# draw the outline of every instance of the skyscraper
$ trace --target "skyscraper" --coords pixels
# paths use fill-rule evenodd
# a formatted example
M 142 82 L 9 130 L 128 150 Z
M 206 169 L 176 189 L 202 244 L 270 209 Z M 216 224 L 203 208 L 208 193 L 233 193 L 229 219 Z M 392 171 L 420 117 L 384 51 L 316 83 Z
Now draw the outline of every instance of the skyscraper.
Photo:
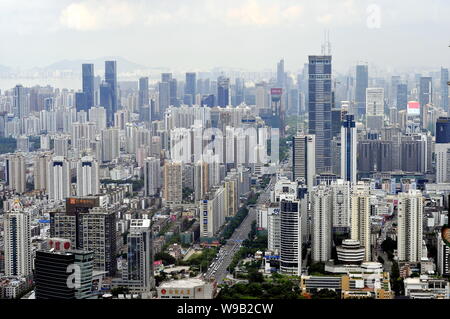
M 310 190 L 314 186 L 314 182 L 316 173 L 315 148 L 315 135 L 305 135 L 300 132 L 297 136 L 293 137 L 292 169 L 293 175 L 293 181 L 295 181 L 299 178 L 303 178 Z
M 48 185 L 47 188 L 49 199 L 56 201 L 61 201 L 65 199 L 70 196 L 71 183 L 69 161 L 68 163 L 67 159 L 61 156 L 55 156 L 49 163 L 47 172 L 48 176 L 47 181 Z
M 397 110 L 405 110 L 407 109 L 408 99 L 408 85 L 406 84 L 399 84 L 397 87 Z
M 168 204 L 181 204 L 182 200 L 182 162 L 170 161 L 172 162 L 166 162 L 164 166 L 164 189 L 163 196 L 165 200 Z
M 82 235 L 79 239 L 81 242 L 81 249 L 94 252 L 94 270 L 103 271 L 107 271 L 109 276 L 114 276 L 117 269 L 116 255 L 117 251 L 116 226 L 116 222 L 115 211 L 109 210 L 99 207 L 93 207 L 88 213 L 80 214 L 81 222 Z
M 139 80 L 139 102 L 138 100 L 139 105 L 138 106 L 140 107 L 149 105 L 149 78 L 147 77 L 141 77 Z
M 109 162 L 119 158 L 120 153 L 120 148 L 119 129 L 114 128 L 110 128 L 101 132 L 102 155 L 102 163 Z
M 14 89 L 13 106 L 13 113 L 15 117 L 22 118 L 28 116 L 30 111 L 28 106 L 29 104 L 27 100 L 27 90 L 21 85 L 17 85 Z
M 424 116 L 424 110 L 426 105 L 428 104 L 432 104 L 433 102 L 433 95 L 432 78 L 430 77 L 421 77 L 420 80 L 419 93 L 419 97 L 421 120 L 421 126 L 425 125 L 424 120 L 423 122 Z
M 153 196 L 158 195 L 159 191 L 161 188 L 161 174 L 160 161 L 158 158 L 150 157 L 144 160 L 144 178 L 145 196 Z
M 159 115 L 160 113 L 161 117 L 168 108 L 170 104 L 170 87 L 169 82 L 160 82 L 158 88 L 159 86 Z
M 302 265 L 302 246 L 301 225 L 300 202 L 296 200 L 281 200 L 281 218 L 280 223 L 281 237 L 280 244 L 281 242 L 280 257 L 280 267 L 281 273 L 299 276 L 301 275 Z
M 30 217 L 28 212 L 24 211 L 22 205 L 18 199 L 12 202 L 11 206 L 4 216 L 4 236 L 5 258 L 5 272 L 6 276 L 16 276 L 25 277 L 31 275 L 32 271 L 31 244 Z
M 34 189 L 39 191 L 43 191 L 47 189 L 47 177 L 48 165 L 51 160 L 51 153 L 45 153 L 38 155 L 34 160 L 34 168 L 33 172 L 34 178 Z
M 147 219 L 131 219 L 130 231 L 127 237 L 127 245 L 128 249 L 127 254 L 127 277 L 128 275 L 127 281 L 128 287 L 134 292 L 149 293 L 154 287 L 153 250 L 151 220 Z
M 99 168 L 98 163 L 93 157 L 89 156 L 85 156 L 78 161 L 77 166 L 77 196 L 82 196 L 95 195 L 99 194 L 100 190 L 99 183 L 100 185 L 99 176 Z
M 331 133 L 332 84 L 331 74 L 332 74 L 332 56 L 309 56 L 309 134 L 316 135 L 316 170 L 318 174 L 329 172 L 332 170 L 331 159 L 331 142 L 332 138 Z
M 109 125 L 113 125 L 114 115 L 118 109 L 118 97 L 117 74 L 117 65 L 116 61 L 105 61 L 105 82 L 109 84 L 111 103 L 110 116 L 108 116 L 108 121 Z M 100 105 L 103 106 L 105 105 Z
M 449 93 L 448 86 L 449 76 L 449 72 L 447 68 L 441 68 L 441 82 L 440 86 L 441 94 L 441 105 L 440 105 L 443 110 L 448 112 L 449 110 Z
M 197 81 L 196 80 L 196 73 L 195 73 L 190 72 L 186 73 L 186 78 L 184 94 L 184 104 L 187 105 L 191 106 L 195 104 L 196 88 Z
M 284 59 L 281 59 L 277 64 L 277 86 L 280 88 L 285 88 L 285 78 L 284 63 Z
M 112 125 L 111 121 L 114 121 L 114 114 L 112 108 L 113 101 L 112 103 L 111 87 L 109 83 L 103 81 L 100 85 L 100 90 L 99 88 L 100 94 L 100 106 L 104 107 L 106 110 L 107 117 L 107 121 L 108 127 Z
M 371 240 L 370 197 L 370 193 L 369 185 L 364 183 L 365 182 L 361 182 L 353 186 L 351 197 L 351 239 L 358 240 L 365 249 L 365 261 L 372 261 L 371 250 Z
M 450 166 L 448 165 L 448 161 L 450 158 L 450 118 L 438 118 L 436 125 L 436 140 L 435 144 L 436 164 L 436 183 L 446 183 L 450 182 Z
M 230 79 L 223 76 L 220 76 L 217 81 L 217 86 L 218 106 L 221 107 L 227 107 L 230 103 Z
M 423 196 L 419 190 L 409 190 L 409 192 L 399 194 L 398 199 L 398 222 L 397 249 L 399 261 L 420 262 L 422 257 L 423 225 Z
M 356 104 L 357 114 L 358 119 L 366 114 L 366 90 L 368 87 L 368 65 L 367 64 L 363 65 L 356 65 L 356 79 L 355 96 L 355 100 Z
M 368 88 L 366 91 L 366 127 L 369 129 L 373 129 L 378 130 L 382 128 L 384 124 L 384 99 L 385 97 L 383 88 Z
M 326 262 L 331 258 L 332 236 L 332 197 L 331 190 L 326 184 L 321 184 L 313 188 L 311 195 L 311 202 L 312 234 L 311 253 L 313 262 Z
M 40 250 L 36 252 L 35 265 L 35 274 L 34 278 L 36 286 L 35 290 L 36 294 L 36 299 L 84 299 L 92 297 L 93 254 L 92 252 L 77 250 Z M 71 277 L 75 278 L 72 281 Z
M 354 184 L 357 182 L 357 133 L 356 124 L 354 119 L 354 115 L 346 115 L 342 123 L 341 134 L 341 178 Z
M 7 157 L 5 162 L 6 182 L 7 186 L 8 184 L 8 189 L 13 190 L 15 193 L 20 194 L 24 193 L 26 190 L 26 174 L 25 157 L 20 154 L 14 154 Z
M 85 104 L 83 109 L 87 111 L 88 110 L 95 105 L 95 97 L 94 80 L 94 65 L 92 64 L 83 64 L 82 67 L 82 90 L 84 94 L 84 98 Z

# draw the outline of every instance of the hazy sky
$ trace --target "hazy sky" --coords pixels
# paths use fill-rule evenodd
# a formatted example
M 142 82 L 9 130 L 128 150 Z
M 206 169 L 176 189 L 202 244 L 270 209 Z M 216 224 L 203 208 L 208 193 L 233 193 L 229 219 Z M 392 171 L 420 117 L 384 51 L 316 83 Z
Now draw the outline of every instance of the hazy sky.
M 218 66 L 242 68 L 252 70 L 274 68 L 275 61 L 283 57 L 286 61 L 286 69 L 294 71 L 301 67 L 309 54 L 320 54 L 324 31 L 330 29 L 334 65 L 344 71 L 359 61 L 367 61 L 383 67 L 429 67 L 450 66 L 450 1 L 446 0 L 266 0 L 48 0 L 0 0 L 0 65 L 23 68 L 42 67 L 63 59 L 89 59 L 106 56 L 121 56 L 135 62 L 151 67 L 170 67 L 176 69 L 204 70 Z

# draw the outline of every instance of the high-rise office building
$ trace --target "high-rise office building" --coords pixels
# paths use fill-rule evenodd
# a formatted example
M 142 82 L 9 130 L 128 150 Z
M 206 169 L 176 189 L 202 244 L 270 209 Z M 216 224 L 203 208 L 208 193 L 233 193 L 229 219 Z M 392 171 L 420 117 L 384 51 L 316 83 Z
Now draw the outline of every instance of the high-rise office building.
M 314 182 L 316 173 L 315 148 L 315 135 L 305 135 L 300 132 L 297 136 L 293 137 L 292 150 L 293 150 L 292 157 L 292 163 L 293 181 L 295 181 L 299 178 L 303 178 L 310 190 L 314 186 Z
M 160 161 L 158 158 L 150 157 L 144 160 L 144 178 L 145 196 L 153 196 L 158 195 L 161 188 L 161 172 Z
M 397 110 L 407 110 L 408 100 L 408 85 L 406 84 L 398 84 L 397 89 Z
M 6 183 L 8 186 L 8 188 L 18 194 L 23 194 L 26 190 L 26 174 L 25 157 L 21 154 L 14 154 L 7 157 L 5 163 Z
M 342 123 L 341 134 L 341 178 L 354 184 L 357 182 L 357 133 L 356 124 L 354 119 L 354 115 L 346 115 Z
M 366 114 L 366 90 L 368 87 L 368 65 L 367 64 L 363 65 L 356 65 L 356 81 L 355 94 L 355 98 L 357 113 L 357 117 L 360 118 Z
M 350 234 L 352 240 L 358 240 L 365 250 L 365 261 L 372 261 L 371 251 L 371 239 L 370 198 L 370 185 L 360 182 L 353 186 L 351 197 L 351 230 Z
M 162 115 L 167 110 L 170 105 L 170 87 L 169 82 L 160 82 L 158 86 L 159 88 L 159 114 Z
M 320 184 L 311 191 L 311 220 L 312 218 L 311 237 L 312 241 L 311 246 L 312 262 L 326 262 L 331 258 L 332 238 L 332 195 L 331 190 L 326 184 Z
M 150 101 L 149 100 L 149 78 L 147 77 L 141 77 L 139 80 L 139 97 L 138 106 L 140 107 L 144 106 L 148 106 Z
M 442 232 L 437 232 L 436 236 L 437 246 L 437 256 L 436 265 L 437 271 L 440 276 L 449 276 L 450 274 L 450 245 L 447 244 L 443 239 Z
M 178 83 L 176 79 L 172 79 L 168 81 L 169 85 L 169 105 L 172 106 L 176 106 L 176 107 L 180 106 L 180 102 L 179 102 L 177 94 L 178 88 Z
M 368 88 L 366 91 L 366 127 L 369 129 L 379 130 L 383 127 L 384 123 L 384 88 Z
M 20 119 L 28 116 L 30 111 L 28 106 L 29 106 L 28 100 L 27 97 L 27 89 L 26 89 L 21 85 L 17 85 L 14 89 L 13 104 L 13 112 L 14 116 L 20 118 Z
M 71 184 L 71 179 L 69 163 L 65 157 L 59 156 L 54 156 L 48 165 L 47 175 L 48 173 L 47 182 L 47 188 L 49 199 L 56 201 L 62 201 L 70 196 Z
M 450 157 L 450 118 L 438 118 L 436 125 L 436 138 L 435 145 L 436 167 L 436 183 L 446 183 L 450 182 L 450 167 L 448 164 Z
M 98 162 L 91 156 L 85 156 L 80 159 L 77 164 L 77 196 L 81 196 L 96 195 L 100 193 L 99 169 Z
M 106 208 L 94 207 L 87 213 L 79 214 L 82 231 L 81 242 L 82 244 L 80 248 L 87 251 L 93 251 L 94 255 L 94 270 L 103 271 L 107 271 L 109 276 L 114 276 L 117 269 L 116 255 L 117 251 L 116 226 L 116 218 L 115 211 L 107 210 Z
M 398 210 L 397 247 L 398 257 L 399 261 L 416 262 L 420 262 L 422 257 L 423 225 L 423 202 L 424 200 L 420 190 L 409 190 L 409 193 L 400 193 L 398 196 Z
M 447 112 L 449 111 L 449 92 L 448 88 L 449 76 L 449 70 L 446 68 L 441 68 L 441 78 L 440 89 L 441 103 L 440 105 L 443 110 Z
M 116 61 L 105 61 L 105 82 L 109 84 L 110 94 L 111 101 L 110 116 L 108 116 L 108 121 L 109 125 L 113 125 L 114 115 L 118 109 L 119 98 L 118 94 L 117 73 L 117 65 Z M 105 105 L 100 105 L 103 106 Z
M 149 293 L 154 286 L 153 247 L 151 221 L 148 219 L 133 219 L 131 221 L 130 230 L 127 239 L 127 245 L 128 249 L 127 254 L 127 281 L 128 287 L 132 292 Z
M 187 105 L 191 106 L 195 104 L 196 88 L 197 82 L 196 77 L 196 73 L 195 73 L 190 72 L 186 73 L 186 78 L 184 94 L 184 104 Z
M 36 252 L 35 265 L 35 275 L 34 275 L 36 299 L 87 299 L 93 297 L 92 290 L 93 260 L 93 252 L 78 250 L 53 250 L 39 250 Z
M 226 107 L 231 104 L 230 103 L 230 79 L 223 76 L 220 76 L 217 81 L 217 90 L 218 104 L 216 104 L 220 107 Z
M 421 126 L 425 125 L 424 120 L 424 115 L 427 113 L 423 110 L 425 110 L 425 106 L 428 104 L 432 104 L 433 102 L 433 87 L 432 78 L 430 77 L 420 77 L 419 92 L 420 113 L 421 117 Z
M 332 194 L 333 216 L 333 220 L 332 225 L 334 234 L 348 234 L 350 231 L 350 221 L 351 217 L 350 210 L 351 204 L 350 199 L 351 187 L 351 183 L 340 179 L 339 180 L 332 182 L 330 186 Z
M 100 97 L 100 106 L 104 107 L 106 110 L 108 127 L 109 126 L 113 125 L 111 123 L 114 119 L 114 115 L 112 107 L 113 102 L 112 101 L 112 97 L 111 88 L 110 84 L 106 82 L 102 82 L 100 85 L 99 89 Z
M 92 64 L 83 64 L 82 67 L 82 89 L 84 96 L 84 102 L 85 102 L 83 110 L 88 110 L 92 107 L 95 106 L 95 98 L 94 75 L 94 65 Z
M 331 139 L 332 141 L 331 130 L 332 86 L 332 81 L 331 77 L 332 71 L 332 56 L 309 56 L 309 134 L 316 135 L 316 172 L 320 174 L 332 171 L 331 159 Z
M 165 163 L 164 168 L 164 186 L 163 196 L 165 200 L 168 204 L 181 204 L 182 200 L 182 162 L 171 161 Z
M 26 277 L 32 274 L 31 239 L 31 231 L 30 216 L 28 212 L 24 211 L 22 205 L 18 199 L 15 199 L 10 205 L 4 216 L 4 239 L 5 261 L 5 272 L 6 276 L 13 276 Z
M 280 267 L 281 273 L 297 276 L 301 276 L 302 264 L 302 247 L 301 224 L 300 202 L 296 200 L 282 200 L 280 204 L 281 205 L 280 214 L 280 225 L 281 235 L 280 242 L 281 246 L 280 253 Z
M 285 78 L 284 63 L 284 59 L 281 59 L 277 64 L 277 86 L 280 88 L 285 88 Z

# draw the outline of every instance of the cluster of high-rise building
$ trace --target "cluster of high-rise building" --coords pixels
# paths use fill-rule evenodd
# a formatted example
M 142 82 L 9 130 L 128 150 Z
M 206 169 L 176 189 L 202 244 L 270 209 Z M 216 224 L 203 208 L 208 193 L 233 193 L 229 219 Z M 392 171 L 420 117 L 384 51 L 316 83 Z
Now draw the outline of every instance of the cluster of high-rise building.
M 305 295 L 317 289 L 340 290 L 343 298 L 391 298 L 393 294 L 389 276 L 393 263 L 398 263 L 408 296 L 437 298 L 448 297 L 446 280 L 436 281 L 424 276 L 449 276 L 449 247 L 443 234 L 448 220 L 450 185 L 450 127 L 447 68 L 428 74 L 407 74 L 371 77 L 369 65 L 361 63 L 348 75 L 333 75 L 333 57 L 329 54 L 311 56 L 298 74 L 286 72 L 284 59 L 278 62 L 276 73 L 258 77 L 244 73 L 202 72 L 162 73 L 158 82 L 144 76 L 133 82 L 120 82 L 120 66 L 114 61 L 106 61 L 103 76 L 97 74 L 92 63 L 81 66 L 81 90 L 18 86 L 0 93 L 0 139 L 15 146 L 0 156 L 0 191 L 3 201 L 0 254 L 1 296 L 18 296 L 34 285 L 33 296 L 37 298 L 98 298 L 105 289 L 125 288 L 143 298 L 171 298 L 181 291 L 192 298 L 191 289 L 204 286 L 209 292 L 211 283 L 200 281 L 164 283 L 156 289 L 159 261 L 154 260 L 155 253 L 166 251 L 178 257 L 183 249 L 168 248 L 178 237 L 181 245 L 219 246 L 223 229 L 246 205 L 249 195 L 268 194 L 269 200 L 256 206 L 258 234 L 267 232 L 267 271 L 300 277 L 300 289 Z M 319 278 L 309 270 L 322 263 L 327 273 L 339 275 Z M 382 243 L 391 240 L 397 246 L 389 258 Z M 265 190 L 259 187 L 268 176 L 275 182 Z M 418 279 L 408 280 L 413 272 L 423 276 Z M 424 290 L 427 284 L 435 287 L 433 293 Z M 174 288 L 180 285 L 193 288 Z

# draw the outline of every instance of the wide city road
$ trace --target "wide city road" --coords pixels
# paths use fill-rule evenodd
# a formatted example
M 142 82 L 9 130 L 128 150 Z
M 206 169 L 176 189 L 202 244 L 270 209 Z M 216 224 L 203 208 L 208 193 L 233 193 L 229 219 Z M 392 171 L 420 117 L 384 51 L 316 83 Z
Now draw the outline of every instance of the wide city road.
M 218 284 L 222 284 L 229 273 L 227 269 L 231 263 L 234 256 L 240 249 L 244 240 L 247 239 L 250 232 L 252 223 L 256 220 L 257 213 L 255 208 L 251 207 L 248 214 L 239 227 L 234 232 L 230 239 L 221 248 L 214 262 L 210 266 L 204 277 L 208 279 L 214 278 Z M 263 193 L 258 197 L 257 205 L 269 201 L 270 191 L 273 187 L 274 180 L 272 179 L 270 183 Z

